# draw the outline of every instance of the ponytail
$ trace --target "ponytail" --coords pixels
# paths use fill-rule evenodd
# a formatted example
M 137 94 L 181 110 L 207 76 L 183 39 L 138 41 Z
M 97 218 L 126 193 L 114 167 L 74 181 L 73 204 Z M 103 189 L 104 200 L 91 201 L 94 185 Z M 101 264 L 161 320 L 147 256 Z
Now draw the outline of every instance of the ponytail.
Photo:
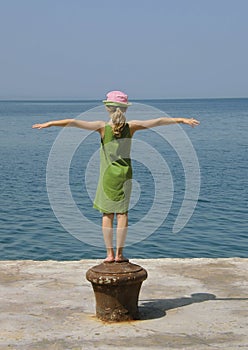
M 121 137 L 121 133 L 126 123 L 126 119 L 125 114 L 127 107 L 123 107 L 107 106 L 108 111 L 110 112 L 110 116 L 113 123 L 112 130 L 113 130 L 113 134 L 117 137 Z

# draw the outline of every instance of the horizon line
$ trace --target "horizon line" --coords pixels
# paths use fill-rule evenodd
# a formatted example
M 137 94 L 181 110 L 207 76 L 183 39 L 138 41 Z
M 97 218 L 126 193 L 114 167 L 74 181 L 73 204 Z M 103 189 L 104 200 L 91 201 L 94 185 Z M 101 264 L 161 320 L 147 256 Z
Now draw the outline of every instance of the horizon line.
M 102 102 L 102 99 L 94 99 L 88 98 L 84 99 L 80 98 L 5 98 L 1 99 L 0 97 L 0 102 L 56 102 L 66 102 Z M 148 101 L 159 101 L 164 100 L 162 101 L 181 100 L 214 100 L 235 99 L 248 99 L 248 95 L 247 97 L 188 97 L 182 98 L 184 97 L 164 98 L 135 98 L 130 100 L 131 102 Z

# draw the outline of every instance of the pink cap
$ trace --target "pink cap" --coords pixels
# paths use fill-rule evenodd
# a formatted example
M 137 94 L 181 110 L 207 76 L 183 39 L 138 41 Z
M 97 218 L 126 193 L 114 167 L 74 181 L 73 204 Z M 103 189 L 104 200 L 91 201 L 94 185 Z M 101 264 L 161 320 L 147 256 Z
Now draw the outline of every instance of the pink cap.
M 130 103 L 128 103 L 128 96 L 124 93 L 120 91 L 112 91 L 107 94 L 107 100 L 103 100 L 103 103 L 107 104 L 105 105 L 120 106 L 128 106 L 132 104 Z

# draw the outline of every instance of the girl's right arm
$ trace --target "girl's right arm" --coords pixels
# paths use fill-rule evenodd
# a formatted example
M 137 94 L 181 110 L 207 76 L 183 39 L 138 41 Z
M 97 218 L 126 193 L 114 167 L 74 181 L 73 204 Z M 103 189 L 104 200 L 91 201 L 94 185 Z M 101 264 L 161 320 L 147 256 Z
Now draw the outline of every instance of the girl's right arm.
M 75 127 L 90 130 L 100 131 L 105 126 L 105 122 L 103 121 L 92 121 L 92 122 L 80 120 L 72 119 L 65 119 L 63 120 L 51 121 L 40 124 L 35 124 L 31 127 L 33 128 L 42 129 L 42 128 L 46 128 L 54 126 L 61 127 Z

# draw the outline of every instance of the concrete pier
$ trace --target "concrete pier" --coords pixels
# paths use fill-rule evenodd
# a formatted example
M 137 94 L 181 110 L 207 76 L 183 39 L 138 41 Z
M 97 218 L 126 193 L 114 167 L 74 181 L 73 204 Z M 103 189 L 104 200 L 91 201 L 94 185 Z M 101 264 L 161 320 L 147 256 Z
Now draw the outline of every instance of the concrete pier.
M 148 271 L 149 278 L 143 283 L 139 299 L 140 320 L 117 323 L 107 323 L 95 318 L 95 302 L 91 284 L 85 278 L 86 271 L 94 265 L 101 263 L 101 260 L 87 260 L 67 262 L 45 261 L 0 261 L 0 350 L 35 350 L 39 349 L 48 350 L 135 349 L 162 349 L 227 350 L 248 349 L 248 259 L 233 258 L 229 259 L 153 259 L 149 260 L 131 259 L 131 262 L 141 265 Z

